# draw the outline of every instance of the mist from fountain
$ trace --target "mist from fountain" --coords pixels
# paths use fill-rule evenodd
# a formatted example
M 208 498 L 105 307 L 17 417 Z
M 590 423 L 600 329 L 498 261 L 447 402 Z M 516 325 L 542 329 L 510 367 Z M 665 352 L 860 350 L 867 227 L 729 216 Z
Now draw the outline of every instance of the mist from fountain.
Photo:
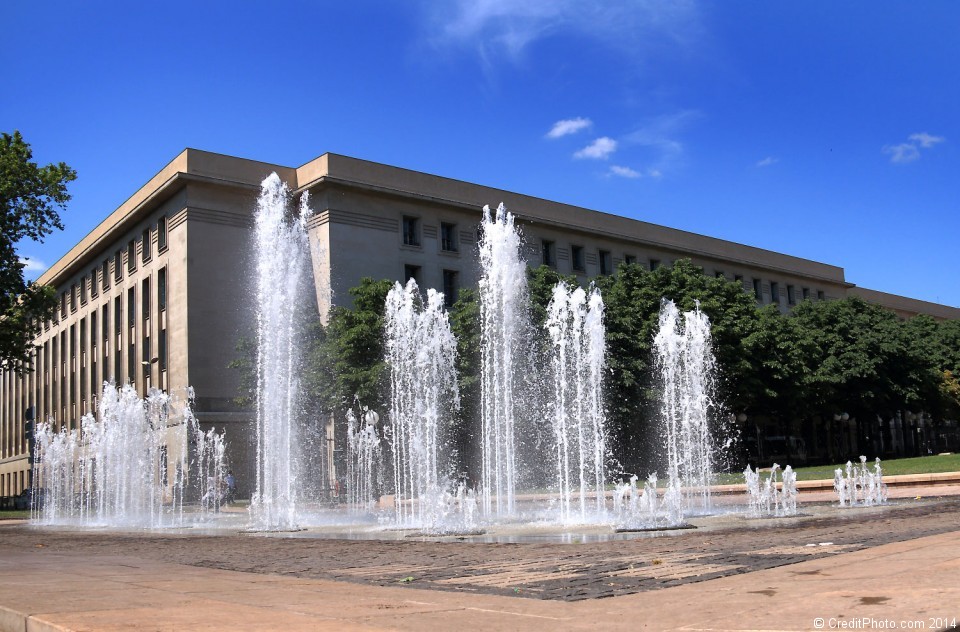
M 673 301 L 666 300 L 662 304 L 659 319 L 659 330 L 654 340 L 662 388 L 661 422 L 666 455 L 668 483 L 664 502 L 671 506 L 667 512 L 671 515 L 683 515 L 690 511 L 709 512 L 712 506 L 710 487 L 714 477 L 714 445 L 710 430 L 710 416 L 714 401 L 715 359 L 712 350 L 709 318 L 697 308 L 681 315 Z
M 311 213 L 307 193 L 300 197 L 299 214 L 291 218 L 288 212 L 290 191 L 274 172 L 263 181 L 255 215 L 257 357 L 256 422 L 256 489 L 251 499 L 250 512 L 254 527 L 263 530 L 296 529 L 299 465 L 301 461 L 297 422 L 302 416 L 299 380 L 302 358 L 301 326 L 309 276 L 308 245 L 306 223 Z
M 387 295 L 385 310 L 385 329 L 387 362 L 390 368 L 390 415 L 396 497 L 396 524 L 403 527 L 418 527 L 430 530 L 443 530 L 444 525 L 438 522 L 445 512 L 436 510 L 436 506 L 446 493 L 451 454 L 445 448 L 452 443 L 449 433 L 452 416 L 459 407 L 459 395 L 455 362 L 457 347 L 444 306 L 444 294 L 428 289 L 425 302 L 415 280 L 410 279 L 404 287 L 397 282 Z
M 224 469 L 224 439 L 221 433 L 201 430 L 191 409 L 192 391 L 186 402 L 151 388 L 146 399 L 141 399 L 130 384 L 120 388 L 105 383 L 96 416 L 89 414 L 82 416 L 79 428 L 56 430 L 52 422 L 39 423 L 36 430 L 34 496 L 39 502 L 31 514 L 36 523 L 49 525 L 158 528 L 184 525 L 186 521 L 202 520 L 219 510 L 222 499 Z M 184 506 L 187 495 L 200 502 L 199 512 L 191 512 L 185 519 Z M 206 495 L 209 487 L 214 494 Z
M 552 298 L 547 308 L 546 326 L 552 342 L 553 396 L 552 424 L 555 443 L 556 482 L 559 494 L 558 504 L 561 522 L 596 520 L 605 517 L 605 471 L 607 430 L 603 400 L 603 375 L 605 367 L 605 331 L 603 323 L 604 306 L 599 290 L 593 287 L 587 293 L 580 287 L 572 288 L 562 281 L 554 287 Z
M 528 331 L 526 265 L 520 254 L 522 243 L 514 224 L 514 216 L 501 204 L 493 215 L 488 205 L 484 207 L 479 248 L 481 275 L 478 286 L 481 324 L 481 506 L 485 517 L 508 516 L 515 513 L 518 472 L 516 433 L 518 397 L 520 393 L 519 376 L 523 360 L 521 349 L 522 338 Z

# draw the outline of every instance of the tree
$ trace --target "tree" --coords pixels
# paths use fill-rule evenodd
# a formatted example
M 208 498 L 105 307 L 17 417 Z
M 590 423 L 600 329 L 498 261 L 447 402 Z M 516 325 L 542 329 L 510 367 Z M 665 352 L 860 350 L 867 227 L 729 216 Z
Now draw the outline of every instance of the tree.
M 41 241 L 55 229 L 62 230 L 63 226 L 57 209 L 63 209 L 70 198 L 66 185 L 76 178 L 76 172 L 64 163 L 40 167 L 32 160 L 32 150 L 16 130 L 12 135 L 5 133 L 0 134 L 0 369 L 21 372 L 29 367 L 33 340 L 39 332 L 41 322 L 51 317 L 56 305 L 56 296 L 53 288 L 26 282 L 23 272 L 24 266 L 16 251 L 16 245 L 23 239 Z

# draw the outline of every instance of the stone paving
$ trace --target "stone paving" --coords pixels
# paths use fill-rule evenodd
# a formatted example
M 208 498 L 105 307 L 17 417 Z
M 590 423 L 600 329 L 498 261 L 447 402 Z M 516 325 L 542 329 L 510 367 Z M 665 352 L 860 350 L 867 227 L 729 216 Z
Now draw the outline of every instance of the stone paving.
M 560 601 L 576 601 L 635 594 L 755 572 L 960 530 L 960 499 L 947 497 L 934 500 L 910 501 L 877 510 L 855 509 L 820 517 L 777 520 L 740 521 L 721 528 L 684 531 L 661 537 L 646 536 L 601 542 L 496 544 L 459 541 L 368 540 L 268 537 L 246 534 L 209 536 L 50 530 L 21 525 L 0 527 L 0 553 L 29 551 L 61 554 L 130 556 L 204 568 L 341 581 L 367 585 L 402 587 Z

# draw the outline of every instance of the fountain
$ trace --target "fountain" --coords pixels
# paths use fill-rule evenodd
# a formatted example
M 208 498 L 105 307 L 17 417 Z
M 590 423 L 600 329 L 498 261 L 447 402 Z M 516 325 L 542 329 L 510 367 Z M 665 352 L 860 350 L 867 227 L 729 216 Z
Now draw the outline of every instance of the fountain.
M 744 472 L 749 501 L 747 515 L 752 518 L 793 516 L 797 515 L 797 495 L 796 474 L 788 464 L 783 470 L 779 487 L 777 479 L 780 472 L 780 465 L 775 463 L 766 478 L 761 480 L 759 468 L 755 471 L 748 465 Z
M 861 455 L 859 464 L 855 465 L 851 462 L 847 462 L 845 469 L 838 468 L 835 470 L 834 487 L 839 499 L 840 507 L 861 507 L 885 504 L 887 500 L 887 487 L 882 478 L 882 472 L 879 458 L 876 458 L 873 471 L 869 469 L 866 463 L 866 457 Z
M 709 512 L 711 508 L 710 486 L 713 480 L 714 450 L 709 424 L 713 401 L 715 362 L 711 347 L 709 318 L 699 310 L 699 302 L 694 310 L 684 313 L 682 322 L 676 304 L 666 299 L 662 304 L 659 319 L 660 328 L 654 340 L 662 383 L 662 399 L 661 416 L 666 455 L 668 483 L 664 498 L 670 516 L 683 515 L 691 510 L 701 513 Z
M 350 454 L 348 465 L 347 497 L 350 510 L 355 513 L 367 513 L 373 511 L 377 503 L 378 492 L 383 486 L 382 467 L 383 461 L 380 435 L 377 430 L 379 415 L 374 411 L 362 406 L 360 418 L 351 409 L 346 412 L 348 446 Z
M 192 391 L 184 402 L 152 388 L 146 399 L 141 399 L 130 384 L 118 388 L 105 383 L 97 415 L 85 414 L 79 428 L 55 430 L 51 422 L 39 423 L 36 432 L 34 492 L 43 505 L 33 509 L 33 520 L 42 525 L 64 525 L 153 528 L 181 526 L 187 522 L 184 510 L 185 498 L 190 490 L 201 496 L 199 514 L 191 512 L 190 519 L 202 519 L 219 510 L 224 488 L 224 442 L 222 434 L 201 430 L 192 412 Z
M 405 287 L 397 283 L 388 293 L 385 310 L 385 328 L 387 359 L 390 370 L 391 445 L 393 449 L 394 477 L 396 489 L 396 521 L 398 526 L 440 529 L 436 521 L 438 514 L 429 509 L 445 492 L 450 453 L 444 453 L 444 446 L 451 444 L 447 433 L 450 423 L 450 415 L 459 408 L 459 395 L 456 376 L 456 341 L 451 331 L 442 294 L 430 288 L 424 302 L 416 281 L 410 278 Z
M 515 513 L 517 479 L 516 426 L 516 405 L 519 392 L 518 375 L 521 365 L 520 345 L 528 328 L 526 318 L 526 264 L 520 257 L 521 239 L 514 226 L 514 216 L 501 204 L 493 216 L 488 205 L 483 208 L 482 235 L 479 245 L 479 257 L 482 273 L 479 283 L 481 330 L 481 442 L 482 462 L 481 505 L 485 516 L 509 516 Z
M 257 355 L 256 426 L 256 488 L 250 504 L 251 517 L 257 529 L 278 530 L 297 528 L 298 466 L 303 457 L 298 451 L 303 442 L 299 441 L 297 423 L 302 414 L 298 380 L 301 367 L 301 326 L 309 277 L 306 221 L 311 213 L 307 193 L 301 197 L 298 217 L 288 218 L 289 189 L 274 172 L 263 181 L 255 215 Z
M 605 461 L 607 456 L 605 418 L 602 397 L 605 345 L 603 319 L 603 302 L 598 289 L 591 287 L 589 293 L 580 288 L 571 288 L 562 282 L 556 285 L 548 308 L 546 326 L 553 344 L 552 354 L 554 398 L 552 423 L 556 445 L 556 471 L 561 523 L 576 519 L 583 523 L 588 521 L 588 512 L 595 520 L 605 515 Z

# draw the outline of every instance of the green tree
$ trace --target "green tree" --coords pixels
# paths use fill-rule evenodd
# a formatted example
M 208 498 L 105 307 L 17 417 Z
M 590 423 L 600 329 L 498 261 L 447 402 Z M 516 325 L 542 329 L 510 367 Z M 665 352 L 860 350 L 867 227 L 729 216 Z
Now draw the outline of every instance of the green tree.
M 23 272 L 24 266 L 16 251 L 17 244 L 24 239 L 41 241 L 55 229 L 62 230 L 63 226 L 57 209 L 63 209 L 70 198 L 65 185 L 76 178 L 76 172 L 64 163 L 51 164 L 41 167 L 32 161 L 32 150 L 16 130 L 12 135 L 5 133 L 0 134 L 0 368 L 20 372 L 28 368 L 34 339 L 38 333 L 41 322 L 52 316 L 56 303 L 55 289 L 26 282 Z

